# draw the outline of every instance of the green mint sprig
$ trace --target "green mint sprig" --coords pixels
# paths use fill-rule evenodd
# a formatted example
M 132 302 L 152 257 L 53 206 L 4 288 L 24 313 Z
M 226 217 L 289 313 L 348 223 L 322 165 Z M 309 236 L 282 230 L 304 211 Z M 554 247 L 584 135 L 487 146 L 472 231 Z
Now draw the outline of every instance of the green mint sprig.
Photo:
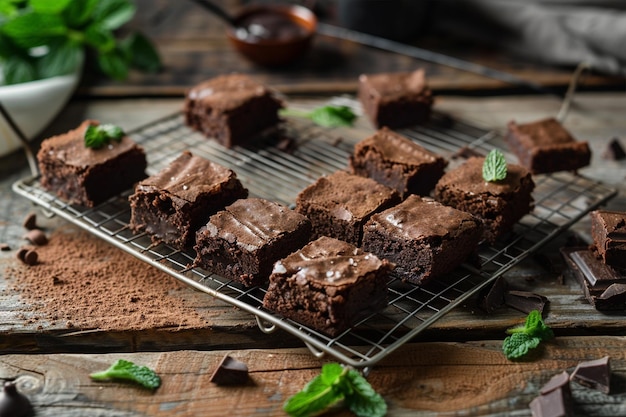
M 84 136 L 84 143 L 86 147 L 97 149 L 107 144 L 111 141 L 121 141 L 124 135 L 124 131 L 118 126 L 111 124 L 102 124 L 98 125 L 89 125 L 85 131 Z
M 311 120 L 318 125 L 325 127 L 329 127 L 352 126 L 357 116 L 349 107 L 345 106 L 328 105 L 318 107 L 310 111 L 302 111 L 291 109 L 285 109 L 281 110 L 280 114 L 286 116 L 291 116 L 307 118 Z
M 283 408 L 285 412 L 294 417 L 304 417 L 318 414 L 328 408 L 342 401 L 355 414 L 360 417 L 383 417 L 387 411 L 387 406 L 384 400 L 357 371 L 349 367 L 344 367 L 336 363 L 328 363 L 323 366 L 320 374 L 312 380 L 298 393 L 288 399 Z
M 131 33 L 125 38 L 119 40 L 115 31 L 132 19 L 136 11 L 134 4 L 128 0 L 0 0 L 0 62 L 3 66 L 4 80 L 5 84 L 16 84 L 71 73 L 80 65 L 86 51 L 92 52 L 87 57 L 95 57 L 95 64 L 107 76 L 113 79 L 122 80 L 126 78 L 130 69 L 135 68 L 143 71 L 154 72 L 162 67 L 158 53 L 149 40 L 139 33 Z
M 502 180 L 506 178 L 507 174 L 507 164 L 504 156 L 501 151 L 496 149 L 492 149 L 488 154 L 485 159 L 482 170 L 483 179 L 488 182 L 493 182 Z
M 123 359 L 119 359 L 106 370 L 90 374 L 91 379 L 99 381 L 113 379 L 130 381 L 136 383 L 148 389 L 157 389 L 161 384 L 161 378 L 151 369 L 145 366 L 140 366 L 136 365 L 132 362 Z
M 529 313 L 523 326 L 508 329 L 507 332 L 510 336 L 506 337 L 503 343 L 503 351 L 507 359 L 518 359 L 524 356 L 531 350 L 539 346 L 540 342 L 551 339 L 554 335 L 552 330 L 543 321 L 540 311 L 534 310 Z

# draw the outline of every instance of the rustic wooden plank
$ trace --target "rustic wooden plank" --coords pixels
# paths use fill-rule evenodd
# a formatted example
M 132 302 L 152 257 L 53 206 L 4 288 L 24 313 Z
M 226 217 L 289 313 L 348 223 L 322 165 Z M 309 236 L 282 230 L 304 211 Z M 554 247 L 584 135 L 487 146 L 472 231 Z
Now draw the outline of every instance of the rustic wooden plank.
M 112 354 L 5 355 L 0 358 L 0 379 L 15 379 L 19 387 L 31 398 L 38 416 L 131 416 L 252 415 L 282 415 L 281 408 L 285 400 L 300 389 L 317 374 L 323 361 L 316 359 L 305 349 L 283 349 L 279 350 L 215 351 L 183 351 L 156 353 Z M 607 395 L 571 383 L 577 415 L 596 416 L 623 415 L 626 411 L 626 341 L 618 337 L 600 337 L 593 339 L 574 337 L 559 337 L 540 348 L 531 361 L 511 362 L 502 357 L 500 340 L 468 343 L 424 343 L 407 345 L 373 368 L 367 377 L 370 383 L 387 400 L 390 415 L 452 416 L 471 415 L 512 415 L 529 416 L 528 403 L 535 397 L 543 384 L 554 375 L 565 370 L 571 372 L 578 362 L 610 355 L 613 370 L 611 395 Z M 153 368 L 161 375 L 163 384 L 156 392 L 152 393 L 128 384 L 90 381 L 88 374 L 105 368 L 117 358 L 124 358 Z M 221 387 L 209 382 L 210 375 L 226 353 L 248 364 L 251 382 L 238 387 Z

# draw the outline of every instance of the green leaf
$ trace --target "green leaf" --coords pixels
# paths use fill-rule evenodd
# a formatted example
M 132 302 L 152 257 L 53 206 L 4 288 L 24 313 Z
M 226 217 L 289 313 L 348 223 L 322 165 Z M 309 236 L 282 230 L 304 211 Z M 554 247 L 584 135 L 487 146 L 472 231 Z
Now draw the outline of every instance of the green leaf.
M 73 0 L 70 4 L 63 12 L 64 19 L 68 26 L 74 28 L 79 28 L 86 24 L 91 18 L 93 12 L 99 0 Z
M 505 179 L 507 174 L 507 164 L 504 155 L 500 151 L 496 149 L 492 149 L 486 157 L 483 166 L 482 171 L 483 179 L 489 182 L 493 182 Z
M 351 411 L 360 417 L 382 417 L 386 415 L 387 411 L 387 405 L 383 398 L 376 392 L 363 376 L 354 370 L 349 370 L 347 376 L 352 388 L 352 393 L 345 396 L 345 401 L 348 405 Z
M 18 11 L 18 3 L 22 0 L 0 0 L 0 24 L 8 17 L 12 17 L 16 15 Z
M 38 60 L 37 69 L 40 78 L 46 78 L 61 75 L 69 74 L 75 71 L 83 58 L 83 50 L 80 45 L 68 39 L 64 39 L 51 44 L 48 53 Z
M 84 33 L 84 39 L 86 43 L 101 52 L 108 52 L 114 49 L 116 45 L 116 40 L 114 36 L 112 31 L 104 27 L 97 23 L 93 23 L 87 27 Z
M 31 48 L 48 44 L 55 38 L 61 37 L 67 33 L 67 28 L 61 18 L 57 15 L 34 13 L 29 13 L 20 15 L 11 20 L 7 21 L 3 27 L 4 33 L 11 38 L 18 45 L 24 48 Z
M 356 116 L 348 106 L 342 106 L 328 105 L 324 106 L 318 107 L 309 112 L 305 112 L 291 109 L 284 109 L 281 111 L 281 115 L 309 118 L 315 123 L 321 126 L 330 127 L 351 126 L 356 118 Z
M 118 126 L 111 124 L 102 124 L 100 125 L 89 125 L 85 131 L 84 136 L 84 142 L 86 147 L 93 148 L 99 148 L 110 142 L 112 140 L 120 142 L 124 135 L 124 131 Z
M 101 53 L 98 57 L 98 64 L 102 72 L 111 78 L 118 80 L 124 80 L 128 77 L 129 64 L 128 59 L 122 51 L 118 49 L 114 49 L 110 51 Z
M 29 3 L 31 7 L 35 12 L 49 14 L 58 14 L 68 7 L 72 0 L 30 0 Z M 74 0 L 74 2 L 79 3 L 84 0 Z
M 17 84 L 32 81 L 37 79 L 37 73 L 35 65 L 32 59 L 22 59 L 15 56 L 13 59 L 4 61 L 3 66 L 4 84 L 10 85 L 11 84 Z
M 97 4 L 93 12 L 93 19 L 103 27 L 112 30 L 119 28 L 126 23 L 131 20 L 136 10 L 135 6 L 127 0 L 100 0 Z
M 299 392 L 288 399 L 283 408 L 289 415 L 296 417 L 303 417 L 317 414 L 341 400 L 343 395 L 336 387 L 342 375 L 346 372 L 339 364 L 334 363 L 330 363 L 323 366 L 321 374 L 317 376 L 312 380 Z
M 506 337 L 503 343 L 503 351 L 507 359 L 518 359 L 526 355 L 530 350 L 539 346 L 541 339 L 538 337 L 531 336 L 525 333 L 515 333 Z
M 90 374 L 90 377 L 95 380 L 103 380 L 112 379 L 125 380 L 135 382 L 148 389 L 157 389 L 161 384 L 161 378 L 152 370 L 145 366 L 138 366 L 131 362 L 121 359 L 118 360 L 112 365 L 107 370 Z
M 143 71 L 152 72 L 157 72 L 161 67 L 161 63 L 159 55 L 157 51 L 149 40 L 143 35 L 139 33 L 133 33 L 121 42 L 120 41 L 120 46 L 131 59 L 131 65 Z

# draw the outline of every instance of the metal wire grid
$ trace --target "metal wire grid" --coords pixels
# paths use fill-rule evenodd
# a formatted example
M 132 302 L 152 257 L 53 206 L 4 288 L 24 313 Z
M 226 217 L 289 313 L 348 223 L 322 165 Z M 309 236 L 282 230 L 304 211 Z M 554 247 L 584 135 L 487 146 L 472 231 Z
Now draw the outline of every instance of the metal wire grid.
M 616 194 L 615 190 L 580 176 L 567 173 L 535 176 L 535 210 L 521 220 L 510 234 L 493 246 L 481 246 L 479 253 L 480 269 L 467 263 L 446 276 L 422 286 L 405 283 L 393 276 L 389 282 L 389 305 L 383 312 L 367 317 L 342 334 L 333 338 L 290 320 L 278 316 L 261 308 L 265 287 L 247 288 L 199 268 L 189 268 L 196 255 L 161 244 L 155 246 L 146 234 L 133 234 L 128 228 L 130 210 L 127 199 L 130 191 L 91 209 L 69 205 L 42 189 L 36 177 L 15 182 L 13 189 L 52 213 L 60 216 L 189 285 L 255 315 L 261 331 L 269 333 L 279 328 L 301 339 L 317 357 L 328 354 L 345 363 L 357 367 L 370 367 L 421 332 L 449 311 L 468 299 L 545 243 L 563 231 L 590 211 L 606 202 Z M 186 149 L 232 168 L 252 194 L 290 205 L 300 191 L 320 176 L 346 167 L 353 143 L 341 138 L 332 130 L 319 128 L 305 121 L 289 120 L 280 135 L 269 136 L 258 147 L 226 149 L 183 125 L 181 114 L 177 114 L 155 122 L 132 133 L 133 138 L 143 145 L 148 156 L 149 173 L 157 172 Z M 401 131 L 408 137 L 425 147 L 454 161 L 453 154 L 464 146 L 485 154 L 495 146 L 502 148 L 500 135 L 460 121 L 453 121 L 442 115 L 436 115 L 430 125 Z M 296 140 L 295 150 L 290 152 L 281 151 L 281 142 L 286 139 Z

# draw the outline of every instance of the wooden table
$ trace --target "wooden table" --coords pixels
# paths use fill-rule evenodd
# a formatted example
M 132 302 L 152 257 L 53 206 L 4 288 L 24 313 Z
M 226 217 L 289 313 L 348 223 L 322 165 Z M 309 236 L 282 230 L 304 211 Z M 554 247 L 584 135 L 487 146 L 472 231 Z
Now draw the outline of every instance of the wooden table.
M 183 296 L 194 300 L 194 306 L 208 316 L 206 328 L 176 332 L 169 328 L 115 333 L 70 331 L 60 323 L 37 327 L 26 319 L 29 309 L 19 294 L 9 290 L 7 274 L 0 276 L 0 379 L 16 379 L 19 388 L 31 398 L 38 416 L 109 416 L 282 415 L 282 403 L 319 372 L 321 365 L 333 358 L 315 358 L 298 340 L 281 332 L 265 335 L 257 328 L 253 317 L 190 289 Z M 555 330 L 556 338 L 545 344 L 531 360 L 514 363 L 505 359 L 500 350 L 505 328 L 522 323 L 524 315 L 512 309 L 502 309 L 490 316 L 482 312 L 469 301 L 433 324 L 427 331 L 373 367 L 367 379 L 388 402 L 390 415 L 452 416 L 485 415 L 530 416 L 528 404 L 538 393 L 541 386 L 552 376 L 564 370 L 571 371 L 578 362 L 610 355 L 613 368 L 613 393 L 609 396 L 572 384 L 577 415 L 602 416 L 626 415 L 626 344 L 625 315 L 604 315 L 585 303 L 577 284 L 569 279 L 559 283 L 559 271 L 547 271 L 530 258 L 505 275 L 524 288 L 549 296 L 551 302 L 546 321 Z M 121 125 L 128 130 L 181 109 L 183 89 L 216 69 L 201 73 L 194 66 L 178 63 L 188 74 L 167 71 L 159 76 L 135 76 L 126 84 L 99 81 L 85 86 L 41 137 L 69 130 L 88 117 Z M 607 206 L 626 211 L 626 162 L 603 160 L 602 152 L 612 137 L 626 138 L 626 124 L 623 120 L 626 98 L 623 92 L 579 93 L 564 124 L 578 137 L 589 140 L 594 151 L 592 165 L 580 173 L 619 189 L 619 194 Z M 289 72 L 268 72 L 247 66 L 216 40 L 217 46 L 170 36 L 164 46 L 168 63 L 179 62 L 177 55 L 214 62 L 216 50 L 233 66 L 257 74 L 287 94 L 290 105 L 313 106 L 327 101 L 330 95 L 354 92 L 354 75 L 364 67 L 360 64 L 324 78 L 296 67 Z M 458 95 L 459 90 L 475 89 L 478 81 L 470 76 L 463 88 L 445 89 L 457 77 L 443 69 L 435 77 L 441 87 L 436 109 L 455 118 L 467 120 L 501 131 L 508 120 L 529 121 L 557 113 L 561 103 L 556 97 L 531 95 L 480 97 Z M 5 230 L 20 225 L 24 211 L 32 209 L 29 203 L 10 192 L 12 182 L 29 174 L 24 158 L 20 152 L 0 160 L 0 201 L 11 201 L 11 209 L 0 214 L 0 241 L 20 240 Z M 163 378 L 163 386 L 153 393 L 122 383 L 93 383 L 87 374 L 107 366 L 119 357 L 154 368 Z M 226 353 L 249 364 L 251 382 L 245 386 L 223 388 L 209 382 L 209 376 Z M 0 252 L 0 272 L 16 261 L 13 252 Z M 380 53 L 342 43 L 338 48 L 359 55 Z M 584 218 L 572 230 L 588 240 L 589 222 Z M 362 119 L 353 134 L 364 135 L 372 130 Z M 64 226 L 64 221 L 52 218 L 46 223 L 51 229 Z M 415 62 L 398 58 L 395 68 L 411 67 Z M 545 252 L 554 255 L 563 241 L 556 240 Z M 481 95 L 495 87 L 482 84 Z M 182 33 L 202 25 L 187 25 Z M 197 48 L 191 55 L 187 48 Z

